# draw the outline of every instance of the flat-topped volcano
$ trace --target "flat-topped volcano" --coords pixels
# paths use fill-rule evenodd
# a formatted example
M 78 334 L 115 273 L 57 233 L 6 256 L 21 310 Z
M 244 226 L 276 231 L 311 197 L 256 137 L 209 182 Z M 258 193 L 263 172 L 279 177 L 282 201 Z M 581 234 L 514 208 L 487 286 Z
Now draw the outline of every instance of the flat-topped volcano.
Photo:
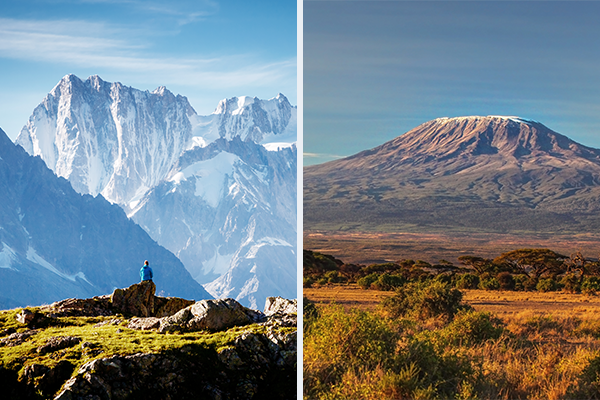
M 435 228 L 472 231 L 519 232 L 527 231 L 574 232 L 595 230 L 600 220 L 596 215 L 600 207 L 600 150 L 581 145 L 537 122 L 517 117 L 493 116 L 472 116 L 452 118 L 440 118 L 427 122 L 380 146 L 343 159 L 304 168 L 304 219 L 306 229 L 378 229 L 389 230 L 406 229 L 420 231 Z

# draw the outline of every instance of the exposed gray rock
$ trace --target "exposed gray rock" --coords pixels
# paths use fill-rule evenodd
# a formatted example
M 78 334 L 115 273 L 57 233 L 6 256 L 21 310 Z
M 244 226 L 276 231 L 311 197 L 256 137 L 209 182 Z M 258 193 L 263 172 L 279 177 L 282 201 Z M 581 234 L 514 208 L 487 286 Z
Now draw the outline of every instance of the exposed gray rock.
M 140 318 L 132 320 L 128 327 L 132 329 L 153 329 L 157 327 L 161 333 L 177 331 L 192 331 L 205 330 L 214 331 L 223 330 L 235 326 L 245 325 L 263 320 L 264 316 L 260 312 L 246 308 L 233 299 L 220 299 L 216 300 L 203 300 L 195 303 L 179 311 L 173 315 L 159 319 L 155 318 Z
M 179 311 L 195 303 L 195 300 L 188 300 L 180 298 L 174 297 L 154 297 L 154 305 L 155 309 L 154 316 L 157 317 L 163 317 L 170 316 L 175 314 Z
M 241 399 L 239 400 L 258 398 L 289 399 L 296 397 L 296 353 L 295 334 L 283 335 L 276 346 L 265 334 L 244 333 L 229 345 L 217 350 L 212 350 L 191 345 L 183 347 L 179 352 L 156 354 L 141 353 L 124 356 L 115 356 L 91 361 L 83 365 L 72 378 L 65 383 L 61 392 L 56 396 L 54 400 L 140 398 L 149 399 Z
M 190 307 L 190 311 L 193 316 L 186 324 L 187 328 L 191 330 L 220 330 L 235 326 L 250 324 L 253 320 L 246 310 L 249 310 L 233 299 L 218 299 L 216 300 L 205 300 L 197 302 Z
M 271 316 L 277 314 L 297 314 L 297 300 L 295 299 L 291 300 L 280 297 L 268 297 L 265 304 L 264 313 L 267 316 Z
M 72 316 L 108 316 L 113 314 L 110 303 L 110 295 L 105 295 L 86 299 L 71 298 L 40 307 L 40 310 L 52 315 L 59 317 Z
M 43 354 L 55 351 L 74 346 L 81 342 L 81 338 L 77 337 L 69 336 L 64 337 L 51 337 L 44 345 L 37 347 L 37 353 Z
M 11 347 L 19 345 L 25 341 L 30 337 L 38 333 L 38 330 L 29 330 L 24 332 L 18 333 L 14 333 L 0 340 L 0 347 L 4 346 Z
M 31 323 L 34 319 L 35 318 L 35 314 L 31 311 L 27 309 L 23 309 L 16 317 L 17 321 L 22 324 L 27 324 Z
M 39 364 L 33 364 L 25 367 L 21 379 L 29 385 L 35 385 L 38 391 L 44 393 L 50 393 L 54 394 L 71 375 L 74 369 L 74 365 L 68 361 L 64 360 L 60 360 L 53 368 Z
M 161 322 L 161 318 L 151 317 L 144 318 L 133 318 L 129 323 L 127 327 L 130 329 L 141 330 L 147 330 L 156 329 L 160 327 Z
M 123 320 L 118 318 L 114 318 L 114 319 L 103 321 L 94 325 L 94 327 L 99 327 L 107 325 L 118 325 L 122 323 L 123 321 Z
M 141 317 L 147 317 L 152 316 L 163 317 L 175 314 L 180 310 L 194 303 L 194 301 L 175 297 L 159 297 L 154 295 L 156 287 L 152 281 L 144 281 L 123 289 L 118 288 L 110 295 L 98 296 L 87 299 L 67 299 L 40 307 L 40 310 L 50 316 L 56 317 L 73 316 L 108 316 L 116 314 L 126 314 Z
M 154 302 L 156 286 L 152 281 L 143 281 L 124 289 L 115 289 L 110 298 L 110 300 L 113 311 L 126 314 L 144 317 L 148 317 L 154 315 Z

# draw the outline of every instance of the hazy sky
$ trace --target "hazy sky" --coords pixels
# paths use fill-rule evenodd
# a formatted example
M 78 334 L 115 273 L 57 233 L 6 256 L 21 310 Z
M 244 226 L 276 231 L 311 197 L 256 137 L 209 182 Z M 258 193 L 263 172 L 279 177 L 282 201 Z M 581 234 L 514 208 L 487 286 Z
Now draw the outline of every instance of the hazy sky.
M 0 127 L 14 140 L 34 109 L 63 76 L 72 73 L 83 79 L 96 74 L 104 80 L 151 91 L 162 84 L 176 94 L 185 95 L 199 114 L 212 114 L 220 99 L 245 95 L 266 99 L 274 97 L 280 92 L 287 96 L 292 104 L 297 104 L 296 67 L 296 1 L 284 0 L 247 1 L 243 0 L 173 0 L 169 1 L 149 0 L 3 0 L 0 9 Z
M 304 1 L 304 165 L 319 163 L 375 147 L 433 118 L 473 115 L 513 115 L 540 121 L 550 128 L 588 146 L 600 147 L 600 2 L 553 1 L 317 1 Z

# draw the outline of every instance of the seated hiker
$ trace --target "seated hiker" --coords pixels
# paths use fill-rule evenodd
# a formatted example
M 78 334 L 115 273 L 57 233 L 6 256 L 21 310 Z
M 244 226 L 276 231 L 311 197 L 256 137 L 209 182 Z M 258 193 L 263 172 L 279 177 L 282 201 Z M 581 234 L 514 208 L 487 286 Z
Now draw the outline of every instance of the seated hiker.
M 149 265 L 148 261 L 145 261 L 143 266 L 140 271 L 141 282 L 142 281 L 152 281 L 153 275 L 152 269 L 149 266 Z

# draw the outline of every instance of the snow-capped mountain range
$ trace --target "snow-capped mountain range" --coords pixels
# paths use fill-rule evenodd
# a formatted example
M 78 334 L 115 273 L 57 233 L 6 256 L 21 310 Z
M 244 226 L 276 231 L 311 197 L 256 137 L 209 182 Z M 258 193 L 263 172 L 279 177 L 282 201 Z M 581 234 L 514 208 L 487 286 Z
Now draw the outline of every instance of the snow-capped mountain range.
M 177 257 L 151 239 L 147 233 L 127 217 L 121 208 L 108 202 L 100 196 L 82 195 L 74 191 L 72 187 L 65 179 L 57 177 L 39 157 L 32 157 L 12 142 L 0 128 L 0 309 L 19 307 L 49 303 L 69 297 L 84 298 L 111 293 L 116 287 L 126 287 L 139 280 L 139 270 L 145 258 L 151 259 L 159 294 L 199 300 L 212 297 L 191 276 Z
M 142 91 L 117 83 L 104 82 L 96 75 L 83 81 L 73 75 L 66 75 L 52 90 L 35 110 L 16 140 L 29 154 L 40 156 L 57 175 L 68 179 L 75 190 L 82 194 L 100 195 L 121 207 L 158 242 L 179 257 L 195 279 L 216 296 L 235 297 L 247 305 L 260 308 L 266 296 L 296 297 L 296 110 L 282 93 L 269 100 L 245 97 L 222 100 L 211 115 L 199 116 L 185 97 L 173 94 L 163 86 L 153 91 Z

